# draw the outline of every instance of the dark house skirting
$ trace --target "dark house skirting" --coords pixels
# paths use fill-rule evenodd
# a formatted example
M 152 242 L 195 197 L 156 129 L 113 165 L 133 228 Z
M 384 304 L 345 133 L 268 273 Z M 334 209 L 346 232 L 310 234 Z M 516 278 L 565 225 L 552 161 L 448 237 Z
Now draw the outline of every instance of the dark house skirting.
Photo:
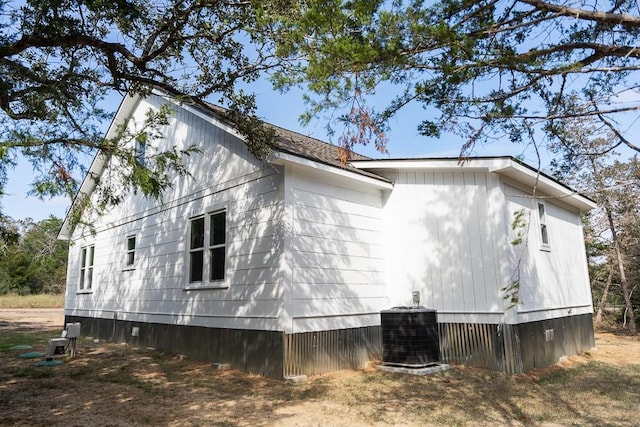
M 225 329 L 138 322 L 71 316 L 66 316 L 65 322 L 82 322 L 81 335 L 118 342 L 125 342 L 142 347 L 152 347 L 167 352 L 186 355 L 193 359 L 227 364 L 236 369 L 277 378 L 295 375 L 313 375 L 344 369 L 363 368 L 367 362 L 382 360 L 381 330 L 379 326 L 291 334 L 275 331 Z M 591 313 L 517 325 L 438 323 L 441 361 L 446 363 L 472 365 L 512 373 L 519 373 L 556 363 L 560 358 L 591 350 L 595 346 Z M 136 337 L 132 334 L 134 326 L 138 328 Z
M 570 356 L 591 350 L 595 345 L 593 326 L 591 313 L 520 324 L 477 324 L 443 323 L 438 324 L 442 362 L 454 364 L 464 364 L 513 373 L 522 373 L 537 368 L 549 366 L 558 362 L 561 358 Z
M 151 347 L 171 353 L 184 354 L 193 359 L 228 364 L 233 368 L 270 377 L 279 378 L 292 375 L 312 375 L 344 369 L 352 369 L 363 367 L 367 361 L 381 359 L 380 326 L 291 334 L 274 331 L 228 329 L 125 321 L 121 320 L 70 316 L 66 316 L 65 322 L 80 322 L 82 335 L 115 342 L 125 342 L 142 347 Z M 133 333 L 133 327 L 138 328 L 136 337 Z
M 285 376 L 306 375 L 314 375 L 346 369 L 354 369 L 363 368 L 369 361 L 377 361 L 382 359 L 382 336 L 380 326 L 372 326 L 356 328 L 289 334 L 285 334 L 284 372 Z
M 77 321 L 81 323 L 81 335 L 116 342 L 126 342 L 139 347 L 150 347 L 170 353 L 186 355 L 192 359 L 227 364 L 236 369 L 269 377 L 282 378 L 283 366 L 283 341 L 281 332 L 273 331 L 227 329 L 153 323 L 135 322 L 121 320 L 70 316 L 66 316 L 65 322 Z M 133 336 L 133 327 L 138 327 L 137 336 Z

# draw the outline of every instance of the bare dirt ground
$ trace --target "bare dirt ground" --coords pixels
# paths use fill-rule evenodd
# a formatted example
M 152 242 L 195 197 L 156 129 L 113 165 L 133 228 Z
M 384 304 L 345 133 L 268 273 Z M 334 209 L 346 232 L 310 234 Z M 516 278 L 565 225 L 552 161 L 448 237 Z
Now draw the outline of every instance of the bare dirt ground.
M 49 309 L 0 309 L 0 327 L 2 331 L 15 330 L 24 330 L 28 331 L 57 329 L 61 330 L 64 326 L 64 314 L 63 309 L 57 308 L 51 308 Z
M 506 425 L 511 426 L 607 425 L 622 426 L 640 426 L 640 339 L 610 332 L 596 334 L 597 351 L 574 357 L 555 366 L 520 376 L 455 365 L 450 371 L 425 377 L 403 376 L 373 370 L 345 371 L 310 378 L 306 383 L 293 385 L 240 372 L 215 370 L 210 364 L 192 361 L 155 351 L 84 339 L 79 342 L 79 354 L 74 358 L 61 358 L 66 363 L 53 367 L 33 367 L 34 360 L 18 358 L 20 351 L 8 350 L 12 344 L 33 343 L 33 351 L 44 351 L 47 338 L 59 336 L 63 322 L 62 310 L 0 310 L 0 425 L 43 426 L 334 426 Z

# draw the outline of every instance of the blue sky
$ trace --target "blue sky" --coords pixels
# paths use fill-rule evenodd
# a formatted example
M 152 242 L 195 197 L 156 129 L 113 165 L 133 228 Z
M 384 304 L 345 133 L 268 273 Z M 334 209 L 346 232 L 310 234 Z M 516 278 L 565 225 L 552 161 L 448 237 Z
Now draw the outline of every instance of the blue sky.
M 439 157 L 454 157 L 458 155 L 462 144 L 461 140 L 451 136 L 445 136 L 438 140 L 426 138 L 417 134 L 417 125 L 427 112 L 419 105 L 411 105 L 402 110 L 400 114 L 391 121 L 391 131 L 389 135 L 388 154 L 380 154 L 373 146 L 356 147 L 356 151 L 374 158 Z M 72 201 L 65 198 L 56 198 L 48 200 L 40 200 L 33 196 L 28 196 L 29 184 L 34 178 L 29 164 L 23 162 L 10 174 L 5 196 L 0 201 L 3 213 L 16 219 L 32 218 L 37 221 L 52 215 L 63 218 Z M 305 127 L 300 126 L 298 118 L 304 111 L 301 90 L 292 90 L 283 94 L 272 90 L 268 84 L 263 84 L 258 87 L 257 96 L 259 116 L 269 122 L 285 128 L 303 133 L 325 141 L 330 141 L 325 128 L 326 120 L 320 118 Z M 522 145 L 514 145 L 507 141 L 484 146 L 477 146 L 473 154 L 479 156 L 522 155 L 524 160 L 535 166 L 537 161 L 534 151 Z M 116 110 L 121 100 L 120 96 L 114 95 L 105 101 L 104 107 L 112 111 Z M 382 93 L 382 102 L 386 97 Z

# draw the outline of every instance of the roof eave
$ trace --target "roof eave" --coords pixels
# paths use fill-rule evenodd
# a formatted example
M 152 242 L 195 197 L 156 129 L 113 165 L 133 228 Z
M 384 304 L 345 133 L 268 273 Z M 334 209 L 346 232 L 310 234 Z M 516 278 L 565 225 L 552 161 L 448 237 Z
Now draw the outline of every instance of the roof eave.
M 524 164 L 512 160 L 509 164 L 504 167 L 490 169 L 490 172 L 496 173 L 513 179 L 533 189 L 537 189 L 541 193 L 545 194 L 551 199 L 559 200 L 581 211 L 588 211 L 596 208 L 597 204 L 592 200 L 567 186 Z
M 96 186 L 96 179 L 101 176 L 108 158 L 99 152 L 94 158 L 69 209 L 68 209 L 57 238 L 61 240 L 69 240 L 73 232 L 72 216 L 76 206 L 84 196 L 90 196 Z M 104 139 L 106 140 L 113 137 L 117 131 L 119 126 L 125 123 L 128 119 L 131 113 L 140 100 L 140 95 L 128 95 L 124 97 L 109 127 Z
M 560 200 L 566 204 L 580 211 L 586 211 L 596 208 L 597 204 L 592 200 L 539 171 L 523 163 L 512 157 L 481 157 L 461 160 L 456 158 L 406 159 L 372 160 L 354 161 L 350 163 L 353 167 L 365 170 L 405 170 L 410 169 L 414 170 L 423 169 L 480 169 L 512 179 L 551 198 Z
M 389 190 L 393 190 L 393 184 L 383 177 L 377 178 L 365 176 L 355 171 L 351 171 L 301 157 L 291 154 L 279 151 L 274 151 L 269 157 L 268 161 L 273 164 L 282 165 L 288 163 L 329 173 L 338 176 L 365 183 L 380 189 Z

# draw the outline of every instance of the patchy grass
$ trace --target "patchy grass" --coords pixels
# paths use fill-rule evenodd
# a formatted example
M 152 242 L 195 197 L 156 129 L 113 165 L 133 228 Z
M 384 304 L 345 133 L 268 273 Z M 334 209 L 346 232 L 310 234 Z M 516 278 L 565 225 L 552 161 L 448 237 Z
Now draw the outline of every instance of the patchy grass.
M 5 353 L 9 352 L 11 347 L 19 345 L 28 345 L 32 346 L 46 344 L 51 336 L 51 332 L 23 332 L 1 331 L 0 336 L 0 353 Z
M 29 295 L 7 294 L 5 295 L 0 295 L 0 308 L 4 309 L 11 308 L 23 309 L 32 308 L 64 308 L 64 294 L 47 294 Z
M 34 367 L 36 360 L 18 358 L 20 352 L 44 351 L 47 340 L 58 332 L 50 326 L 60 322 L 60 311 L 44 309 L 55 321 L 26 310 L 17 310 L 12 317 L 5 310 L 0 325 L 0 425 L 40 425 L 67 426 L 72 419 L 72 425 L 181 426 L 384 426 L 389 425 L 422 426 L 508 425 L 513 426 L 546 425 L 585 425 L 638 426 L 637 410 L 640 399 L 640 338 L 600 331 L 596 336 L 597 351 L 572 358 L 555 366 L 520 375 L 514 375 L 455 365 L 451 370 L 426 377 L 403 376 L 372 370 L 348 371 L 312 377 L 306 383 L 293 385 L 236 371 L 217 371 L 211 364 L 182 359 L 169 354 L 119 344 L 80 339 L 76 358 L 60 357 L 64 364 L 53 367 Z M 19 344 L 33 345 L 32 349 L 23 351 L 9 350 Z
M 631 363 L 619 365 L 582 355 L 568 363 L 521 375 L 514 375 L 460 366 L 439 374 L 422 377 L 397 375 L 374 370 L 348 371 L 313 377 L 306 383 L 293 385 L 236 371 L 217 371 L 210 364 L 180 359 L 169 354 L 110 343 L 80 340 L 78 357 L 61 357 L 65 364 L 43 368 L 33 366 L 34 360 L 19 359 L 18 352 L 7 350 L 13 344 L 34 344 L 34 351 L 43 351 L 47 333 L 12 332 L 8 334 L 0 333 L 0 425 L 67 425 L 71 417 L 75 425 L 261 426 L 326 425 L 435 425 L 454 426 L 477 425 L 604 425 L 627 426 L 637 425 L 637 406 L 640 399 L 640 365 Z M 637 338 L 607 336 L 610 351 L 637 351 Z

